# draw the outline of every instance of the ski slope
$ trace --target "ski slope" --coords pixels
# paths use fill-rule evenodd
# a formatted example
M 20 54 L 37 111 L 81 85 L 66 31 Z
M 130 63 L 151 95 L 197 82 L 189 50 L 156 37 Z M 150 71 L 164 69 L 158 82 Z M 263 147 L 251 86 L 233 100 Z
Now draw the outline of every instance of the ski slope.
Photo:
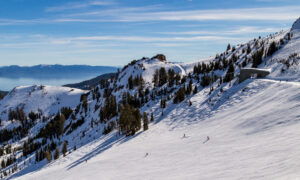
M 300 177 L 299 167 L 300 163 L 300 119 L 299 115 L 300 105 L 300 83 L 258 79 L 256 80 L 248 80 L 230 89 L 221 96 L 220 100 L 207 106 L 206 97 L 201 91 L 191 98 L 193 105 L 189 107 L 184 103 L 178 106 L 169 106 L 167 112 L 156 124 L 152 124 L 149 130 L 130 138 L 120 137 L 113 133 L 107 136 L 103 136 L 73 152 L 67 156 L 47 165 L 39 171 L 33 171 L 23 176 L 14 175 L 10 178 L 25 179 L 136 179 L 260 179 L 295 179 Z M 210 140 L 203 144 L 209 135 Z M 204 116 L 202 110 L 206 111 Z M 185 139 L 182 134 L 186 134 Z

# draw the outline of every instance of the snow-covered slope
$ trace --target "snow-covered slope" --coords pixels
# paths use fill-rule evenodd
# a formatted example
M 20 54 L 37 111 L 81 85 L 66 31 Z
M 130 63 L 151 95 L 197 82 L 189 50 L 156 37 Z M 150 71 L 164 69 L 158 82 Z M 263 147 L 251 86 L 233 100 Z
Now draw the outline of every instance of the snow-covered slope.
M 291 31 L 286 33 L 289 33 L 291 38 L 287 44 L 283 45 L 283 47 L 276 52 L 275 52 L 273 56 L 269 58 L 268 59 L 265 64 L 262 64 L 261 67 L 269 68 L 273 71 L 272 72 L 269 77 L 275 79 L 289 80 L 296 81 L 300 81 L 300 55 L 299 57 L 300 51 L 300 19 L 298 19 L 293 25 Z M 271 40 L 275 41 L 280 39 L 278 38 L 284 38 L 281 36 L 277 36 L 272 39 Z
M 190 100 L 194 103 L 190 108 L 184 104 L 171 108 L 167 115 L 156 124 L 152 125 L 149 130 L 132 138 L 119 137 L 115 133 L 99 138 L 65 157 L 48 165 L 40 171 L 33 172 L 19 178 L 22 179 L 122 179 L 256 179 L 290 179 L 299 178 L 300 154 L 299 127 L 300 83 L 283 82 L 268 80 L 248 80 L 225 93 L 223 99 L 215 104 L 213 108 L 205 107 L 210 112 L 203 116 L 203 94 L 199 93 Z M 211 139 L 204 144 L 208 135 Z
M 179 73 L 182 75 L 186 75 L 185 70 L 178 64 L 168 62 L 164 62 L 159 60 L 155 58 L 148 58 L 140 60 L 133 64 L 128 66 L 125 70 L 120 73 L 119 79 L 120 79 L 118 83 L 120 85 L 126 85 L 128 81 L 128 79 L 131 75 L 134 78 L 141 75 L 144 79 L 145 83 L 152 84 L 153 76 L 156 70 L 158 70 L 163 67 L 167 70 L 172 69 L 177 73 Z
M 14 110 L 18 107 L 19 109 L 23 109 L 26 114 L 32 112 L 36 113 L 40 111 L 44 116 L 48 116 L 56 114 L 62 107 L 66 107 L 75 108 L 79 104 L 81 95 L 87 91 L 71 88 L 66 87 L 44 86 L 39 86 L 35 85 L 33 86 L 29 86 L 17 87 L 12 90 L 4 99 L 0 101 L 0 116 L 2 120 L 7 120 L 9 109 Z

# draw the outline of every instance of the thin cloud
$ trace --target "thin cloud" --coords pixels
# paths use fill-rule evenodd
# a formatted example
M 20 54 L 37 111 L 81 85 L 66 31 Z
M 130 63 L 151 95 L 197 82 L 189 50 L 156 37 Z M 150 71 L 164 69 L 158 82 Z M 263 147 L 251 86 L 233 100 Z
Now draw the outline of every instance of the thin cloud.
M 93 10 L 84 12 L 77 13 L 63 14 L 63 17 L 87 17 L 109 16 L 114 16 L 117 14 L 137 13 L 144 12 L 151 12 L 155 11 L 162 10 L 163 6 L 161 5 L 150 5 L 152 6 L 134 7 L 121 7 L 105 9 L 101 9 L 101 11 L 97 10 Z
M 68 3 L 66 4 L 61 6 L 57 6 L 49 7 L 44 10 L 47 12 L 55 12 L 69 10 L 79 9 L 86 8 L 93 6 L 105 6 L 114 4 L 114 2 L 110 1 L 87 1 L 89 2 L 77 3 Z
M 203 10 L 172 11 L 149 11 L 147 8 L 145 12 L 140 8 L 126 8 L 126 10 L 122 9 L 117 13 L 115 9 L 106 10 L 105 12 L 89 11 L 82 14 L 77 14 L 77 17 L 73 17 L 75 14 L 64 14 L 57 18 L 53 19 L 31 19 L 27 20 L 21 19 L 0 19 L 0 25 L 4 26 L 7 25 L 39 24 L 68 23 L 66 22 L 79 23 L 86 23 L 119 22 L 140 22 L 175 21 L 244 21 L 248 20 L 271 21 L 281 21 L 294 20 L 299 17 L 300 6 L 284 6 L 282 7 L 256 8 L 232 9 Z M 71 6 L 67 8 L 74 8 Z M 72 17 L 67 17 L 69 15 Z
M 200 10 L 178 11 L 151 12 L 143 13 L 139 13 L 123 14 L 117 18 L 121 21 L 129 21 L 127 22 L 134 21 L 197 21 L 220 20 L 238 21 L 245 20 L 291 20 L 295 19 L 299 17 L 300 6 L 296 7 L 287 6 L 285 7 L 261 8 L 236 9 L 230 9 L 208 10 Z
M 89 18 L 104 18 L 110 21 L 128 22 L 149 21 L 197 21 L 220 20 L 227 20 L 231 21 L 246 20 L 292 20 L 299 17 L 300 6 L 285 6 L 281 7 L 276 7 L 254 8 L 230 9 L 197 10 L 175 11 L 158 10 L 158 8 L 154 8 L 151 12 L 146 8 L 130 8 L 110 9 L 98 11 L 92 11 L 84 12 L 77 14 L 66 14 L 65 16 L 81 18 L 89 16 Z
M 137 36 L 83 36 L 79 37 L 74 37 L 70 38 L 56 39 L 52 41 L 52 43 L 57 44 L 69 44 L 80 41 L 116 41 L 135 42 L 189 42 L 206 41 L 229 40 L 233 40 L 240 39 L 240 38 L 221 36 L 203 36 L 183 37 L 157 37 Z
M 125 43 L 135 42 L 140 43 L 153 43 L 157 45 L 164 46 L 182 46 L 184 42 L 187 46 L 188 43 L 209 42 L 216 42 L 220 41 L 220 42 L 224 41 L 241 40 L 241 38 L 224 36 L 188 36 L 190 37 L 182 36 L 167 37 L 151 36 L 89 36 L 67 37 L 60 37 L 62 38 L 51 37 L 39 34 L 32 34 L 34 35 L 20 36 L 16 36 L 14 42 L 1 42 L 0 47 L 9 47 L 13 48 L 16 47 L 20 48 L 25 46 L 26 47 L 32 47 L 36 45 L 42 45 L 49 46 L 47 45 L 56 46 L 69 46 L 67 47 L 80 46 L 84 47 L 93 46 L 106 46 L 110 43 L 110 46 L 116 46 L 120 45 L 121 47 Z
M 158 34 L 173 35 L 231 35 L 240 34 L 259 33 L 271 33 L 279 31 L 283 29 L 275 28 L 266 27 L 268 28 L 261 27 L 247 26 L 244 27 L 240 27 L 236 29 L 220 31 L 191 31 L 173 32 L 158 32 Z

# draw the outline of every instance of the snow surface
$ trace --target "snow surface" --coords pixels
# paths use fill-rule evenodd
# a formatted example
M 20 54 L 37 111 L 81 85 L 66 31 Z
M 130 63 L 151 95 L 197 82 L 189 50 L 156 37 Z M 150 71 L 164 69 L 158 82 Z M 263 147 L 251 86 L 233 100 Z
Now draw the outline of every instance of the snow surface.
M 185 105 L 170 107 L 170 111 L 156 124 L 151 125 L 149 130 L 131 138 L 119 137 L 114 133 L 107 136 L 101 137 L 63 158 L 46 166 L 39 171 L 33 172 L 20 177 L 13 176 L 11 178 L 26 179 L 159 179 L 292 179 L 300 177 L 299 167 L 300 163 L 300 121 L 298 113 L 300 109 L 300 84 L 296 83 L 257 79 L 259 80 L 247 80 L 224 94 L 224 98 L 212 107 L 203 107 L 203 94 L 199 93 L 191 98 L 193 105 L 189 107 Z M 209 141 L 203 144 L 207 137 L 211 137 Z M 208 111 L 204 117 L 203 109 Z M 185 139 L 182 134 L 186 134 Z
M 23 109 L 26 114 L 30 113 L 31 111 L 37 113 L 40 109 L 44 116 L 49 116 L 57 113 L 62 107 L 66 107 L 75 108 L 79 103 L 81 95 L 87 91 L 71 88 L 66 87 L 46 86 L 39 86 L 35 85 L 33 86 L 27 86 L 17 87 L 12 90 L 4 99 L 0 101 L 0 115 L 1 119 L 6 120 L 8 119 L 8 113 L 10 109 L 17 109 L 15 108 Z
M 154 72 L 162 67 L 163 67 L 168 71 L 169 69 L 173 69 L 176 73 L 180 73 L 182 75 L 186 75 L 185 70 L 178 64 L 176 64 L 168 62 L 163 62 L 157 59 L 145 59 L 138 61 L 135 65 L 129 66 L 126 69 L 126 70 L 120 73 L 120 82 L 117 84 L 122 85 L 126 85 L 128 81 L 128 79 L 131 75 L 134 78 L 138 76 L 139 75 L 141 75 L 146 83 L 152 83 Z
M 277 79 L 295 81 L 300 81 L 300 68 L 299 64 L 300 60 L 299 54 L 300 56 L 300 29 L 292 29 L 291 32 L 292 36 L 291 40 L 280 49 L 276 52 L 274 54 L 266 63 L 267 64 L 263 64 L 259 67 L 267 68 L 271 69 L 271 73 L 272 72 L 269 76 L 270 78 Z M 283 60 L 289 60 L 290 64 L 292 64 L 292 65 L 288 70 L 286 67 L 283 63 L 278 63 Z M 293 58 L 289 57 L 294 54 L 297 55 Z M 300 20 L 297 20 L 299 25 L 300 24 Z M 282 69 L 286 70 L 283 74 Z M 281 34 L 280 38 L 282 38 L 283 37 Z M 289 32 L 285 32 L 283 35 L 287 33 Z
M 185 71 L 187 73 L 185 74 L 192 73 L 194 69 L 195 64 L 196 65 L 198 65 L 198 64 L 203 62 L 208 63 L 213 60 L 214 60 L 214 57 L 208 57 L 210 58 L 201 59 L 195 62 L 183 63 L 179 63 Z

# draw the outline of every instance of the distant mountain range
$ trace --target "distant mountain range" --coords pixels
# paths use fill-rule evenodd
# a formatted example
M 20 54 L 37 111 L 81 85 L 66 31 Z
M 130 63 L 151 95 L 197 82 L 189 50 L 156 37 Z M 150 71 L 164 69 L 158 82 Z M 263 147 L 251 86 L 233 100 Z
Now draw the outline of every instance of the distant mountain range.
M 44 79 L 67 78 L 82 77 L 82 75 L 95 75 L 95 76 L 103 74 L 108 73 L 116 72 L 118 68 L 117 67 L 107 66 L 99 66 L 77 65 L 59 65 L 55 64 L 57 65 L 47 65 L 25 66 L 18 66 L 14 65 L 10 66 L 6 66 L 0 67 L 0 77 L 7 78 L 27 78 Z

